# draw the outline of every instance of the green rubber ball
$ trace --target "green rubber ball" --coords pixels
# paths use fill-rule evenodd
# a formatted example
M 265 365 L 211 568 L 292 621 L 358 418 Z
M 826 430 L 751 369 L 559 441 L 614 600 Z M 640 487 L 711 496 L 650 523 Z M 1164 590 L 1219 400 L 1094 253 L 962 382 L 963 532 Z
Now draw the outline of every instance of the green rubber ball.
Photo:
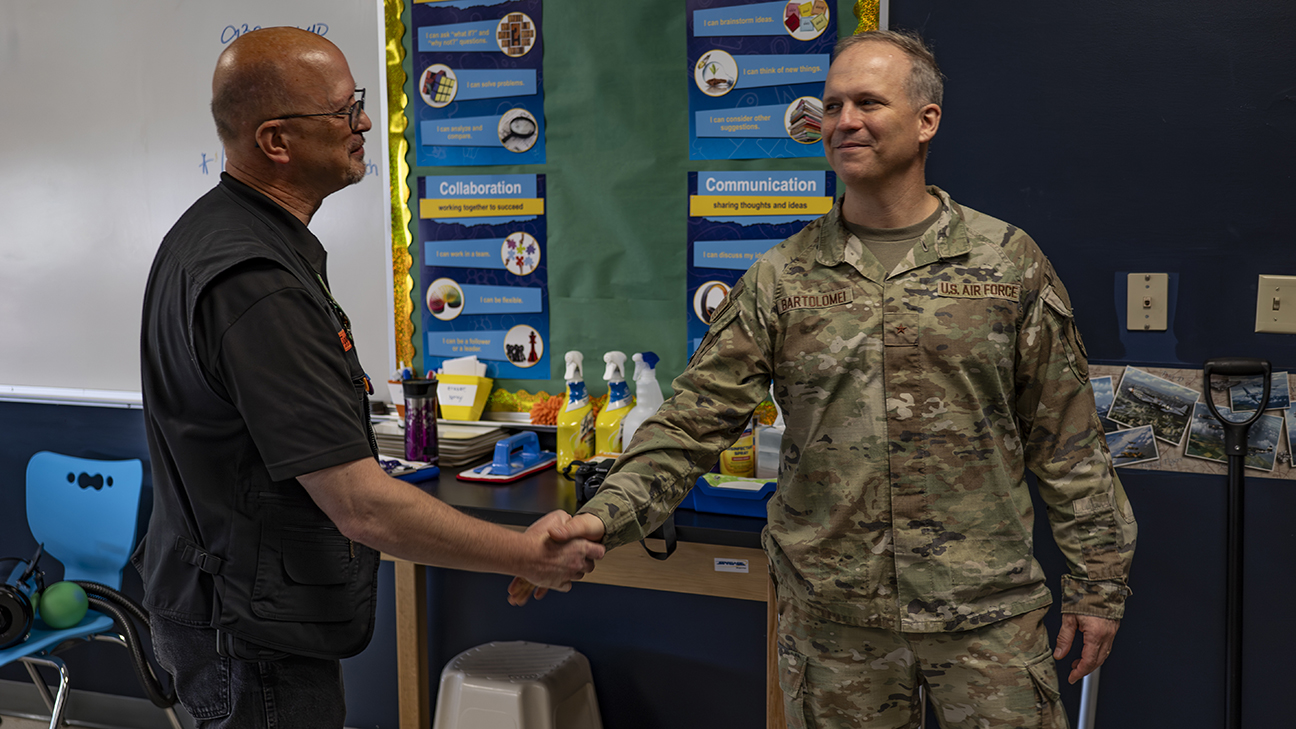
M 61 581 L 47 587 L 39 598 L 39 617 L 50 628 L 63 629 L 75 626 L 84 618 L 88 609 L 88 599 L 83 588 L 73 582 Z

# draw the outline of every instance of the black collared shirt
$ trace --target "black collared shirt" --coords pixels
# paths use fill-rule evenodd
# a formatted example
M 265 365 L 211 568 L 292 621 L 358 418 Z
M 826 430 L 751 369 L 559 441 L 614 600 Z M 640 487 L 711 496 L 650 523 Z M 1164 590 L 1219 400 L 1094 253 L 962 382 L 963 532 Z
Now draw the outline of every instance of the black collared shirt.
M 305 225 L 272 200 L 225 174 L 219 184 L 190 208 L 165 237 L 155 259 L 145 295 L 141 342 L 141 370 L 154 490 L 154 507 L 140 569 L 145 578 L 147 607 L 170 619 L 203 624 L 224 620 L 227 627 L 256 641 L 258 629 L 247 619 L 274 613 L 280 605 L 260 602 L 254 587 L 264 579 L 257 567 L 282 540 L 265 541 L 269 529 L 290 528 L 313 534 L 337 531 L 297 481 L 297 476 L 376 455 L 369 435 L 363 373 L 353 344 L 325 289 L 325 250 Z M 191 543 L 223 559 L 224 617 L 214 616 L 212 578 L 175 559 L 180 543 Z M 338 597 L 357 609 L 368 589 Z M 337 611 L 324 599 L 319 609 Z M 356 614 L 356 623 L 364 622 L 366 610 Z

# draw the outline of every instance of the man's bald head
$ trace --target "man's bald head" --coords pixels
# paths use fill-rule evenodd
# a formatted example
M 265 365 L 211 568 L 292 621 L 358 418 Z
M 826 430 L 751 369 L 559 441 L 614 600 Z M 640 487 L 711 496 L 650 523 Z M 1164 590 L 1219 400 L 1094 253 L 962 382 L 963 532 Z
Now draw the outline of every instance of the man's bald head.
M 294 112 L 303 91 L 313 85 L 331 60 L 342 57 L 341 51 L 328 40 L 317 34 L 291 27 L 272 27 L 245 33 L 230 44 L 220 56 L 213 76 L 211 109 L 221 141 L 228 146 L 240 138 L 251 138 L 257 124 L 272 117 Z

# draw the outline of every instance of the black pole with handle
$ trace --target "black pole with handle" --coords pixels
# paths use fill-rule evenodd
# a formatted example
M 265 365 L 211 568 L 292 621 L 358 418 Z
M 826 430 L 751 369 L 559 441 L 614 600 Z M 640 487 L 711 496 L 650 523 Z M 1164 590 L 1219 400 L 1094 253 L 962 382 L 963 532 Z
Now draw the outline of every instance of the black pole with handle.
M 1226 705 L 1226 728 L 1241 729 L 1241 684 L 1243 553 L 1244 462 L 1248 452 L 1247 431 L 1260 417 L 1268 403 L 1271 383 L 1271 366 L 1268 361 L 1248 358 L 1216 358 L 1205 362 L 1203 374 L 1203 393 L 1207 407 L 1223 427 L 1226 454 L 1228 463 L 1228 505 L 1226 517 L 1227 556 L 1226 561 L 1226 678 L 1227 682 Z M 1234 421 L 1221 417 L 1211 395 L 1211 378 L 1214 374 L 1233 377 L 1262 376 L 1263 392 L 1255 411 L 1245 421 Z

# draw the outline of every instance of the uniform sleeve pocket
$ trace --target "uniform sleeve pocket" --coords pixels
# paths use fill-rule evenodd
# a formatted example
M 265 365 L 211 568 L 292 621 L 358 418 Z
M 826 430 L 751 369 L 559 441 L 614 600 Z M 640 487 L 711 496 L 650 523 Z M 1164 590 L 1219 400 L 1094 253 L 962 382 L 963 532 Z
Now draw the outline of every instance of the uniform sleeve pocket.
M 733 305 L 732 298 L 735 291 L 731 291 L 719 310 L 714 313 L 709 330 L 690 359 L 690 365 L 702 357 L 716 345 L 722 332 L 731 324 L 738 314 L 738 307 Z
M 1048 286 L 1043 290 L 1041 298 L 1057 318 L 1062 340 L 1069 366 L 1075 376 L 1083 383 L 1089 380 L 1087 353 L 1074 321 L 1073 311 L 1062 299 L 1052 286 Z

